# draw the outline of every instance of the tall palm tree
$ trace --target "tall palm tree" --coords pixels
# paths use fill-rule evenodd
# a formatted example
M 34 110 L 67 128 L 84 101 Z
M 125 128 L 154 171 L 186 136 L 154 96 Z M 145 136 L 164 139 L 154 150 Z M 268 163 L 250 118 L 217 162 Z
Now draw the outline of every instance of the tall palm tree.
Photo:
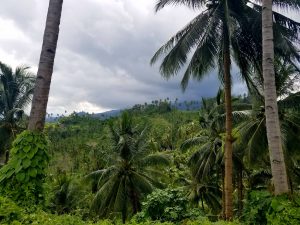
M 131 208 L 133 214 L 134 214 L 141 210 L 141 199 L 143 195 L 151 192 L 156 187 L 161 187 L 161 183 L 159 182 L 158 178 L 163 175 L 160 166 L 164 166 L 170 164 L 167 155 L 153 152 L 152 153 L 146 141 L 146 128 L 142 128 L 134 127 L 132 119 L 128 112 L 124 112 L 119 122 L 119 126 L 115 128 L 111 123 L 110 127 L 111 135 L 111 140 L 114 147 L 115 154 L 111 163 L 104 169 L 93 172 L 86 177 L 98 181 L 98 190 L 93 201 L 93 208 L 98 212 L 100 216 L 108 216 L 109 213 L 120 213 L 124 223 L 129 213 L 128 208 Z
M 293 81 L 299 81 L 298 77 L 300 72 L 290 65 L 277 59 L 275 62 L 275 73 L 276 95 L 280 100 L 277 101 L 278 105 L 280 126 L 282 133 L 281 132 L 282 147 L 286 152 L 286 161 L 289 165 L 288 169 L 289 177 L 292 175 L 294 169 L 293 160 L 296 154 L 292 151 L 296 148 L 292 146 L 295 143 L 299 142 L 299 138 L 297 134 L 300 130 L 299 116 L 300 94 L 299 92 L 292 94 L 293 88 Z M 267 138 L 266 117 L 266 112 L 263 101 L 255 100 L 258 106 L 254 106 L 251 114 L 249 111 L 239 111 L 239 114 L 243 114 L 244 121 L 236 128 L 242 141 L 240 142 L 246 144 L 244 149 L 248 152 L 248 159 L 254 168 L 255 162 L 261 166 L 263 164 L 268 167 L 270 166 L 267 162 L 268 155 L 267 151 L 269 147 Z M 290 187 L 292 187 L 292 181 L 290 177 L 289 179 Z M 263 83 L 258 85 L 263 87 Z M 258 105 L 259 101 L 260 105 Z
M 271 167 L 273 178 L 275 190 L 275 194 L 280 194 L 289 192 L 288 182 L 284 157 L 281 140 L 281 135 L 279 118 L 278 113 L 277 99 L 275 82 L 274 61 L 274 54 L 273 31 L 273 19 L 272 6 L 273 0 L 262 0 L 262 35 L 263 57 L 262 66 L 263 70 L 264 86 L 265 108 L 266 123 L 268 144 L 270 157 Z
M 39 65 L 37 75 L 37 79 L 35 87 L 34 92 L 29 122 L 28 127 L 29 130 L 36 130 L 40 131 L 43 130 L 45 121 L 47 105 L 49 94 L 51 79 L 53 71 L 54 62 L 59 32 L 59 28 L 62 9 L 63 0 L 50 0 L 46 22 L 45 32 L 44 33 L 43 42 Z
M 233 215 L 232 204 L 232 117 L 231 94 L 231 80 L 230 69 L 231 65 L 230 48 L 231 44 L 230 23 L 230 14 L 228 6 L 228 0 L 220 2 L 212 1 L 208 8 L 193 20 L 188 26 L 178 33 L 154 55 L 151 62 L 154 63 L 160 55 L 169 51 L 161 66 L 161 73 L 168 77 L 177 72 L 187 60 L 187 55 L 193 47 L 197 47 L 184 75 L 182 82 L 182 87 L 185 88 L 192 73 L 200 80 L 207 71 L 212 69 L 215 64 L 215 58 L 218 58 L 219 68 L 219 72 L 224 82 L 225 95 L 226 119 L 225 167 L 225 204 L 226 218 L 231 219 Z M 206 1 L 174 1 L 160 0 L 157 5 L 156 10 L 163 8 L 166 4 L 183 3 L 194 8 L 205 6 Z
M 217 182 L 221 181 L 223 189 L 222 195 L 223 203 L 223 207 L 222 216 L 225 217 L 225 211 L 224 200 L 225 196 L 224 187 L 224 154 L 223 150 L 224 144 L 224 137 L 223 135 L 225 131 L 224 122 L 226 116 L 224 110 L 224 92 L 221 88 L 215 98 L 207 99 L 202 98 L 202 107 L 200 111 L 200 116 L 199 120 L 201 128 L 203 129 L 201 135 L 185 140 L 181 146 L 183 150 L 192 146 L 199 146 L 199 149 L 194 152 L 189 160 L 188 164 L 191 169 L 194 182 L 200 182 L 201 186 L 209 181 L 210 186 L 213 184 L 217 184 Z M 233 162 L 237 176 L 238 184 L 240 184 L 237 189 L 239 194 L 242 193 L 242 186 L 241 174 L 243 171 L 243 166 L 240 159 L 238 148 L 234 147 Z M 241 109 L 239 110 L 251 108 L 250 104 L 242 103 L 241 104 L 240 99 L 233 99 L 233 103 L 232 105 L 234 110 Z M 233 114 L 233 122 L 237 123 L 242 119 L 243 115 L 234 111 Z M 242 194 L 238 196 L 239 203 L 241 203 L 242 198 Z M 215 189 L 218 189 L 217 185 Z
M 17 67 L 14 72 L 11 67 L 1 62 L 0 63 L 0 154 L 2 154 L 5 149 L 9 149 L 10 141 L 20 130 L 20 121 L 24 114 L 24 110 L 26 106 L 30 103 L 33 92 L 33 90 L 35 79 L 35 75 L 28 71 L 29 67 L 23 66 Z

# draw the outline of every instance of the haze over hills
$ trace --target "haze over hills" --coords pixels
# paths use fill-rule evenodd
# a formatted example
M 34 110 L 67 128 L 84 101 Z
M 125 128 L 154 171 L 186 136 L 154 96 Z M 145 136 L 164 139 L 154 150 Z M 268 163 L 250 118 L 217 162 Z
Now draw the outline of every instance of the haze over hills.
M 101 119 L 101 120 L 119 116 L 121 112 L 127 109 L 138 110 L 142 110 L 146 108 L 157 107 L 168 107 L 171 109 L 175 109 L 185 111 L 192 111 L 199 110 L 201 107 L 201 102 L 199 101 L 190 101 L 176 102 L 178 101 L 173 102 L 166 100 L 161 101 L 156 100 L 151 102 L 152 103 L 137 104 L 130 108 L 109 110 L 109 111 L 104 112 L 100 113 L 90 113 L 82 111 L 80 112 L 72 112 L 79 116 L 90 116 L 94 118 L 98 118 Z M 57 121 L 57 119 L 65 116 L 66 115 L 61 115 L 53 116 L 49 113 L 45 120 L 48 122 L 53 122 Z

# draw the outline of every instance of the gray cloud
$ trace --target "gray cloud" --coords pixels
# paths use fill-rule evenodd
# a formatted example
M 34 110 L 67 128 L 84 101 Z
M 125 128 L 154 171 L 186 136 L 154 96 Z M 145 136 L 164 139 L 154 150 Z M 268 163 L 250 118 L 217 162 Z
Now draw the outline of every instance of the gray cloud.
M 137 103 L 149 102 L 156 99 L 163 99 L 167 97 L 192 100 L 215 95 L 219 85 L 215 71 L 200 82 L 191 82 L 185 93 L 181 93 L 180 84 L 181 74 L 167 81 L 160 76 L 158 66 L 150 67 L 149 61 L 156 50 L 173 34 L 181 28 L 197 14 L 184 7 L 168 7 L 155 15 L 154 10 L 155 0 L 64 0 L 61 27 L 48 108 L 48 112 L 61 113 L 65 111 L 82 110 L 98 112 L 103 110 L 127 107 Z M 49 1 L 31 0 L 2 0 L 2 5 L 0 9 L 0 25 L 11 27 L 6 31 L 17 38 L 0 38 L 0 60 L 15 66 L 24 63 L 32 66 L 36 71 L 40 51 L 47 9 Z M 244 92 L 244 86 L 240 84 L 234 86 L 234 93 Z

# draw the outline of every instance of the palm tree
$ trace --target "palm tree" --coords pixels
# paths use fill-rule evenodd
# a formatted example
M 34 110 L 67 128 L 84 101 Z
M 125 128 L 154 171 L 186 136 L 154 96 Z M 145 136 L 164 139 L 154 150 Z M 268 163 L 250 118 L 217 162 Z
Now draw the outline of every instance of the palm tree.
M 121 213 L 123 222 L 124 222 L 128 216 L 128 209 L 131 205 L 132 213 L 134 214 L 141 210 L 141 198 L 146 194 L 150 193 L 156 187 L 162 187 L 157 177 L 162 176 L 162 170 L 157 168 L 163 165 L 168 165 L 169 163 L 168 157 L 164 154 L 152 152 L 146 142 L 146 128 L 142 129 L 134 126 L 132 119 L 128 112 L 124 112 L 122 115 L 117 128 L 110 124 L 111 136 L 111 140 L 114 147 L 115 155 L 112 162 L 106 168 L 91 173 L 87 177 L 93 180 L 98 180 L 98 190 L 93 201 L 93 208 L 98 212 L 100 216 L 105 216 L 109 213 Z
M 274 61 L 274 54 L 273 31 L 273 25 L 272 0 L 262 0 L 262 35 L 263 57 L 263 63 L 262 63 L 264 83 L 265 108 L 265 113 L 268 143 L 272 173 L 274 181 L 275 194 L 280 194 L 289 192 L 288 182 L 284 157 L 281 140 L 281 135 L 279 118 L 278 113 L 277 99 L 275 82 Z
M 0 154 L 3 154 L 5 149 L 9 149 L 11 141 L 10 141 L 21 129 L 20 122 L 24 115 L 24 110 L 31 100 L 35 79 L 35 75 L 28 71 L 29 67 L 23 66 L 17 67 L 14 72 L 11 67 L 1 62 L 0 63 Z
M 251 163 L 252 168 L 263 167 L 264 171 L 267 166 L 268 169 L 271 164 L 267 162 L 269 157 L 268 152 L 269 146 L 267 137 L 266 116 L 266 112 L 263 101 L 260 107 L 253 108 L 252 112 L 246 111 L 240 111 L 239 113 L 244 115 L 244 121 L 237 128 L 241 141 L 244 145 L 245 155 L 247 155 L 247 161 Z M 293 184 L 291 177 L 298 174 L 294 174 L 297 169 L 297 166 L 294 160 L 297 155 L 296 147 L 294 145 L 299 142 L 299 136 L 297 135 L 300 131 L 300 117 L 299 112 L 300 98 L 300 94 L 299 92 L 291 94 L 283 99 L 277 101 L 278 103 L 280 127 L 282 132 L 281 134 L 282 146 L 286 153 L 286 157 L 285 162 L 289 165 L 288 168 L 287 180 L 289 181 L 289 186 L 292 190 Z M 281 87 L 290 88 L 285 84 L 289 83 L 290 76 L 281 77 L 275 76 L 277 87 L 277 93 L 284 93 L 288 92 Z
M 182 82 L 182 87 L 185 88 L 191 74 L 196 74 L 197 78 L 201 79 L 206 72 L 214 67 L 215 63 L 215 58 L 219 57 L 219 71 L 224 82 L 226 110 L 226 122 L 225 167 L 225 199 L 226 219 L 232 219 L 232 135 L 232 119 L 231 96 L 231 83 L 230 66 L 231 62 L 230 51 L 230 40 L 231 36 L 229 26 L 229 17 L 230 15 L 227 0 L 218 3 L 214 1 L 207 7 L 209 8 L 195 18 L 190 24 L 176 35 L 156 53 L 152 59 L 151 63 L 154 63 L 161 54 L 169 51 L 161 66 L 161 73 L 167 77 L 177 72 L 187 60 L 187 55 L 194 46 L 197 47 L 184 75 Z M 157 5 L 156 10 L 162 9 L 165 5 L 173 3 L 184 3 L 195 8 L 204 6 L 207 1 L 174 1 L 160 0 Z
M 38 70 L 37 77 L 33 98 L 28 127 L 29 130 L 35 130 L 42 131 L 44 127 L 47 105 L 53 69 L 58 37 L 59 33 L 59 27 L 62 9 L 63 0 L 50 0 L 49 5 L 44 35 L 42 48 Z
M 222 191 L 223 207 L 222 217 L 225 217 L 225 209 L 224 200 L 225 196 L 224 185 L 224 154 L 223 150 L 224 144 L 224 137 L 223 135 L 225 131 L 224 122 L 224 92 L 221 88 L 215 98 L 207 99 L 202 98 L 202 107 L 201 107 L 199 120 L 200 126 L 203 129 L 201 135 L 185 140 L 181 146 L 182 150 L 195 146 L 199 146 L 199 148 L 194 152 L 189 160 L 188 164 L 191 169 L 194 181 L 192 183 L 194 187 L 202 187 L 202 190 L 212 190 L 212 184 L 215 184 L 215 190 L 219 190 L 217 180 L 221 180 L 223 192 Z M 240 165 L 240 161 L 236 149 L 233 158 L 237 173 L 242 171 L 243 166 Z M 249 104 L 242 104 L 233 100 L 233 108 L 240 109 L 249 108 Z M 233 113 L 233 121 L 239 121 L 240 117 L 239 113 Z M 238 188 L 239 194 L 241 191 L 241 184 Z M 204 186 L 207 186 L 211 188 L 204 189 Z M 211 207 L 217 208 L 212 205 L 207 204 Z M 238 181 L 239 185 L 241 182 L 239 179 Z M 197 189 L 193 188 L 194 192 Z M 192 194 L 193 197 L 196 194 Z M 240 196 L 238 196 L 240 201 Z

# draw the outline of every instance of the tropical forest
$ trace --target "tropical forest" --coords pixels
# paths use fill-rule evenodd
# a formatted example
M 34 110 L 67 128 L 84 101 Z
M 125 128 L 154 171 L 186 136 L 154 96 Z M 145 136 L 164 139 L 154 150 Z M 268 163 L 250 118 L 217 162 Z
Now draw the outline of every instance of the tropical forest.
M 155 17 L 159 17 L 162 10 L 167 14 L 178 7 L 186 7 L 197 15 L 158 46 L 147 61 L 149 67 L 154 67 L 159 76 L 170 82 L 178 76 L 181 81 L 177 86 L 184 93 L 190 86 L 202 82 L 208 74 L 214 74 L 220 85 L 212 96 L 201 96 L 191 101 L 181 101 L 175 95 L 146 102 L 137 102 L 129 107 L 106 112 L 66 112 L 62 114 L 53 114 L 47 106 L 56 83 L 50 84 L 56 75 L 57 55 L 63 44 L 58 44 L 60 32 L 63 32 L 64 13 L 71 13 L 63 5 L 67 0 L 47 0 L 46 22 L 43 28 L 43 39 L 39 39 L 39 61 L 36 66 L 20 64 L 16 67 L 7 63 L 5 57 L 0 56 L 0 224 L 7 225 L 37 224 L 46 225 L 114 225 L 118 224 L 141 225 L 277 225 L 285 224 L 294 225 L 300 224 L 300 27 L 300 0 L 150 0 Z M 245 92 L 236 94 L 232 89 L 237 81 L 233 78 L 237 73 L 245 88 Z M 116 96 L 126 94 L 114 90 Z M 101 34 L 110 37 L 108 31 Z

